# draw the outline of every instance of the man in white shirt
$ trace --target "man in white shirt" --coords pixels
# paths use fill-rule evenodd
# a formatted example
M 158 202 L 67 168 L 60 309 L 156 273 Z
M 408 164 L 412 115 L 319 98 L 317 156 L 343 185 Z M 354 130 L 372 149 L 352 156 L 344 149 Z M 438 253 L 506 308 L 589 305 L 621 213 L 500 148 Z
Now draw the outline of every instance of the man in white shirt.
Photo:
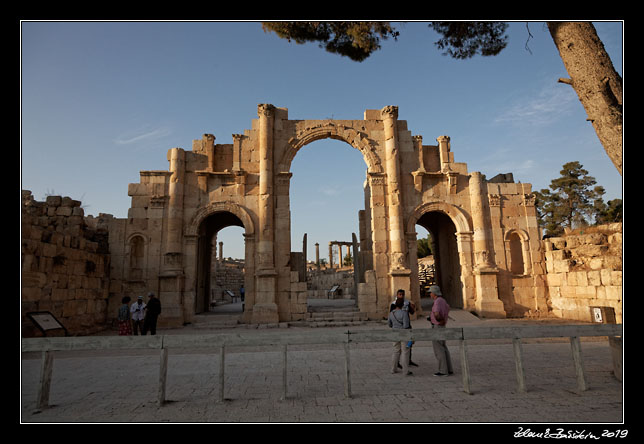
M 138 296 L 137 302 L 132 305 L 130 309 L 132 315 L 133 333 L 134 335 L 138 335 L 140 330 L 141 334 L 143 331 L 143 323 L 145 315 L 145 312 L 144 312 L 146 305 L 143 301 L 143 296 Z

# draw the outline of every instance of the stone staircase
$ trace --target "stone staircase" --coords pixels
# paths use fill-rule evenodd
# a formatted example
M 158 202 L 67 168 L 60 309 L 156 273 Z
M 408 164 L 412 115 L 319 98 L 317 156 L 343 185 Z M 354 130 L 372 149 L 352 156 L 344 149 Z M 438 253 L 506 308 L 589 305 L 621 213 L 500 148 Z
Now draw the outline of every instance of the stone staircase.
M 334 327 L 364 325 L 367 321 L 366 313 L 359 312 L 356 302 L 350 299 L 309 299 L 306 316 L 303 320 L 280 323 L 279 326 L 300 327 Z M 201 330 L 226 329 L 237 327 L 246 328 L 254 328 L 250 324 L 241 324 L 241 305 L 227 304 L 217 307 L 212 311 L 195 315 L 190 328 Z
M 328 327 L 349 326 L 362 325 L 367 322 L 366 314 L 359 312 L 354 300 L 348 299 L 309 299 L 308 303 L 307 316 L 304 320 L 289 322 L 289 326 L 318 327 Z

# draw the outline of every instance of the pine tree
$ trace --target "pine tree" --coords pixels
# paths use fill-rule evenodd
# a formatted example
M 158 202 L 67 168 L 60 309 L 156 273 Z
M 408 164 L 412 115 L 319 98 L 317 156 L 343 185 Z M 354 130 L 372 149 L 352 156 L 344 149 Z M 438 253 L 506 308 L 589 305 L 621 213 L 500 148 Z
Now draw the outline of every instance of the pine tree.
M 541 226 L 545 229 L 548 236 L 557 236 L 563 234 L 565 228 L 573 229 L 589 225 L 593 223 L 601 223 L 610 215 L 615 215 L 617 206 L 621 207 L 621 199 L 618 206 L 614 200 L 612 211 L 604 202 L 602 197 L 605 193 L 604 187 L 596 186 L 596 179 L 589 174 L 578 161 L 565 163 L 560 173 L 561 177 L 552 180 L 549 189 L 543 189 L 539 192 L 535 192 L 537 211 Z

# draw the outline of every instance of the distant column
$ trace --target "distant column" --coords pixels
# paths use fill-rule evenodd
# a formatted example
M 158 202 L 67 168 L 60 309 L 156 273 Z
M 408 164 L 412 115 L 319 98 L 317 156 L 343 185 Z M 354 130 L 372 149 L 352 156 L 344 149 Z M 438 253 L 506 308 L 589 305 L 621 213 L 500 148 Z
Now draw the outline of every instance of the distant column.
M 319 247 L 319 243 L 315 243 L 316 253 L 316 264 L 318 271 L 320 268 L 320 260 Z

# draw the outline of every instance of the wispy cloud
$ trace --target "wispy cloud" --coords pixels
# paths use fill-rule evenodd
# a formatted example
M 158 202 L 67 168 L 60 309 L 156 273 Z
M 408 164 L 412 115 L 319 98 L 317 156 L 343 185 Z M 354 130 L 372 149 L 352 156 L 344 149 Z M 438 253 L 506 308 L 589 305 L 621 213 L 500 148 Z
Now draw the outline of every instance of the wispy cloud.
M 171 129 L 164 127 L 160 127 L 152 129 L 146 128 L 141 128 L 127 132 L 118 137 L 113 141 L 118 145 L 127 145 L 143 143 L 158 140 L 171 134 Z
M 340 186 L 336 185 L 327 185 L 322 187 L 318 188 L 318 191 L 327 196 L 336 196 L 341 194 L 342 190 Z
M 538 127 L 548 125 L 556 121 L 573 110 L 573 106 L 578 100 L 573 90 L 569 87 L 551 82 L 533 96 L 524 96 L 517 99 L 508 105 L 505 111 L 493 119 L 495 124 L 508 124 L 523 127 Z

